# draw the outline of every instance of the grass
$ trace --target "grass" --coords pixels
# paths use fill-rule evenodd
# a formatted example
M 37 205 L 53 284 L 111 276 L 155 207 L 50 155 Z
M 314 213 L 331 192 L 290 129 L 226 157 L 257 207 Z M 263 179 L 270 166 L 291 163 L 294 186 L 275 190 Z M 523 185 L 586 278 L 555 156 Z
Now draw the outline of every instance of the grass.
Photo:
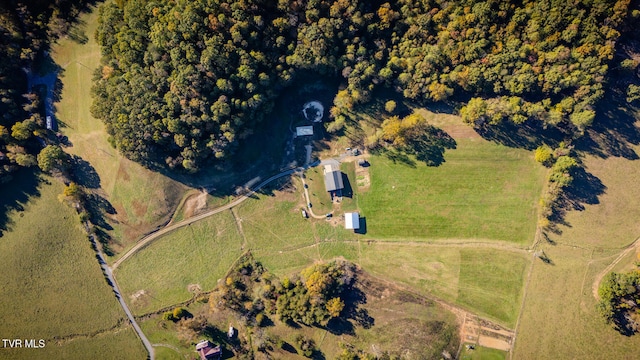
M 118 327 L 125 316 L 106 282 L 87 237 L 81 229 L 78 217 L 72 209 L 58 201 L 57 196 L 63 191 L 63 186 L 57 179 L 45 178 L 38 185 L 36 194 L 23 203 L 24 211 L 10 211 L 8 215 L 11 225 L 10 231 L 5 232 L 0 243 L 0 273 L 4 275 L 0 292 L 0 307 L 11 310 L 4 313 L 0 327 L 2 338 L 45 339 L 47 344 L 44 350 L 38 350 L 39 357 L 56 358 L 58 354 L 66 358 L 86 358 L 85 345 L 94 340 L 73 339 L 61 346 L 55 345 L 53 339 L 89 335 Z M 128 344 L 132 353 L 144 354 L 144 349 L 134 333 L 126 330 L 116 336 L 119 342 Z M 4 350 L 7 357 L 20 358 L 32 353 Z M 3 187 L 2 192 L 14 190 L 10 187 Z M 95 344 L 106 344 L 102 340 L 96 339 Z
M 423 294 L 431 294 L 497 321 L 509 327 L 513 327 L 519 312 L 525 270 L 528 264 L 527 256 L 504 250 L 478 248 L 407 245 L 390 243 L 384 244 L 373 243 L 368 245 L 362 244 L 360 263 L 364 269 L 382 277 L 405 284 Z
M 216 286 L 218 279 L 222 278 L 232 264 L 242 254 L 242 240 L 239 235 L 231 212 L 227 211 L 180 229 L 155 241 L 126 261 L 118 268 L 116 275 L 123 295 L 131 305 L 131 310 L 137 314 L 146 314 L 189 299 L 194 295 L 187 289 L 190 284 L 197 284 L 202 291 L 209 291 Z M 144 294 L 136 298 L 133 295 L 144 290 Z
M 324 182 L 323 168 L 320 166 L 308 169 L 305 174 L 307 183 L 308 185 L 309 199 L 313 206 L 314 213 L 321 215 L 331 212 L 333 209 L 331 198 L 325 187 Z
M 606 187 L 606 192 L 598 198 L 598 204 L 586 205 L 583 211 L 572 211 L 566 215 L 567 226 L 561 226 L 562 234 L 548 234 L 555 245 L 544 244 L 543 249 L 554 264 L 549 265 L 536 261 L 533 266 L 514 350 L 514 359 L 527 358 L 560 358 L 602 359 L 605 353 L 607 358 L 635 358 L 640 348 L 640 336 L 623 336 L 602 320 L 597 313 L 592 288 L 596 276 L 612 262 L 623 247 L 634 241 L 640 234 L 640 227 L 636 214 L 640 213 L 640 205 L 637 201 L 638 188 L 629 185 L 629 179 L 636 179 L 640 174 L 640 163 L 620 158 L 604 158 L 586 157 L 585 162 L 588 171 L 600 179 Z M 620 263 L 621 269 L 635 260 L 631 254 Z M 635 147 L 637 153 L 640 149 Z
M 459 359 L 462 360 L 503 360 L 507 359 L 507 353 L 500 350 L 483 347 L 478 345 L 474 345 L 474 350 L 467 349 L 465 344 L 462 349 Z
M 125 330 L 120 330 L 97 335 L 89 338 L 80 338 L 69 341 L 59 345 L 52 342 L 47 343 L 44 349 L 30 350 L 25 349 L 7 350 L 3 349 L 1 353 L 4 360 L 21 359 L 33 359 L 35 354 L 38 358 L 55 359 L 76 360 L 89 359 L 111 359 L 115 360 L 128 359 L 146 359 L 148 354 L 134 331 L 130 326 Z M 156 359 L 163 359 L 157 355 Z
M 471 308 L 494 319 L 498 319 L 507 324 L 511 328 L 515 327 L 516 320 L 520 309 L 525 271 L 529 262 L 527 256 L 523 255 L 484 249 L 464 249 L 459 252 L 461 260 L 459 282 L 459 294 L 456 302 L 467 308 Z
M 395 163 L 384 156 L 371 156 L 370 161 L 371 187 L 369 191 L 358 196 L 358 204 L 367 220 L 369 237 L 383 239 L 488 239 L 505 241 L 523 245 L 532 242 L 535 231 L 537 216 L 536 206 L 542 190 L 545 169 L 533 161 L 531 152 L 498 145 L 479 139 L 464 139 L 456 139 L 458 148 L 454 150 L 448 150 L 445 155 L 446 162 L 438 167 L 429 167 L 417 162 L 414 167 L 399 162 Z

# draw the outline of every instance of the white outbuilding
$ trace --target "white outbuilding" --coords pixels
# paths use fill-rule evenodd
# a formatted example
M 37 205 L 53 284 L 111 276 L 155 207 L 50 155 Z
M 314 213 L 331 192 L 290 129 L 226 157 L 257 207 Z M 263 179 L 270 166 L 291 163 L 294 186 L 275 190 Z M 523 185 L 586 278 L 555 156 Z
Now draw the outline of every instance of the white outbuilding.
M 352 212 L 348 213 L 345 213 L 345 229 L 353 230 L 357 230 L 360 228 L 359 213 L 357 212 Z
M 300 127 L 296 127 L 296 136 L 300 137 L 301 136 L 309 136 L 313 135 L 313 126 L 298 126 Z

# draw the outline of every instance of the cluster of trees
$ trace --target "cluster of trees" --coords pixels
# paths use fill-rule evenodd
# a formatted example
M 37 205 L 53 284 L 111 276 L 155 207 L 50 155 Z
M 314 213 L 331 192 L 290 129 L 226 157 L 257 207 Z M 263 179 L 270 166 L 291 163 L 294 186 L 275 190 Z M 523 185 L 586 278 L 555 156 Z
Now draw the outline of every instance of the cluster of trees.
M 414 155 L 419 161 L 423 161 L 429 166 L 436 166 L 444 162 L 444 153 L 445 149 L 455 149 L 456 145 L 455 140 L 442 130 L 428 123 L 424 117 L 417 113 L 413 113 L 401 119 L 397 116 L 393 116 L 384 120 L 380 128 L 372 138 L 368 139 L 369 147 L 373 148 L 381 146 L 384 147 L 392 147 L 395 151 L 399 151 L 407 154 Z
M 597 305 L 599 313 L 620 332 L 629 335 L 640 331 L 640 271 L 637 269 L 627 273 L 617 273 L 613 272 L 606 275 L 603 279 L 599 287 L 598 292 L 600 299 Z
M 21 168 L 39 165 L 40 161 L 36 157 L 48 135 L 45 129 L 44 109 L 38 88 L 35 87 L 28 92 L 27 70 L 35 71 L 34 64 L 51 42 L 64 35 L 69 29 L 69 21 L 74 18 L 88 1 L 66 0 L 52 1 L 0 2 L 0 52 L 2 56 L 0 63 L 0 184 L 9 181 L 12 177 L 12 173 Z
M 277 291 L 278 295 L 276 305 L 276 312 L 280 320 L 287 322 L 293 321 L 309 325 L 325 325 L 332 318 L 340 317 L 345 305 L 344 299 L 347 291 L 353 284 L 356 279 L 354 264 L 342 261 L 332 261 L 332 262 L 314 265 L 302 271 L 299 277 L 283 279 Z
M 552 223 L 558 217 L 558 213 L 562 211 L 563 203 L 563 196 L 567 188 L 573 184 L 575 172 L 580 169 L 580 165 L 578 161 L 572 153 L 572 147 L 568 146 L 564 143 L 560 143 L 558 147 L 554 149 L 545 144 L 538 147 L 534 154 L 535 160 L 545 166 L 550 168 L 547 184 L 547 188 L 540 201 L 541 209 L 541 221 L 540 225 L 543 227 L 549 227 Z
M 279 90 L 292 82 L 296 75 L 308 71 L 344 78 L 345 87 L 336 95 L 331 113 L 335 120 L 328 130 L 337 131 L 354 115 L 354 106 L 368 102 L 373 90 L 381 86 L 393 88 L 409 99 L 417 101 L 443 101 L 449 98 L 473 99 L 460 111 L 466 122 L 477 124 L 498 124 L 504 120 L 519 124 L 532 121 L 561 128 L 569 134 L 579 134 L 592 123 L 595 114 L 593 106 L 601 98 L 609 61 L 614 55 L 619 26 L 627 15 L 630 0 L 580 1 L 576 3 L 559 0 L 487 1 L 455 0 L 373 2 L 358 0 L 267 0 L 166 2 L 146 0 L 129 0 L 106 4 L 100 9 L 100 21 L 96 36 L 103 53 L 102 67 L 96 72 L 93 114 L 104 120 L 113 143 L 128 157 L 141 161 L 164 160 L 168 166 L 197 171 L 208 158 L 226 158 L 268 113 Z
M 268 272 L 250 256 L 246 256 L 227 277 L 225 282 L 219 286 L 211 295 L 210 302 L 213 310 L 224 308 L 234 310 L 246 318 L 248 323 L 261 326 L 266 322 L 267 315 L 277 315 L 279 319 L 285 322 L 293 321 L 309 325 L 325 325 L 329 319 L 340 316 L 345 306 L 344 296 L 356 280 L 355 266 L 349 262 L 337 261 L 315 265 L 290 278 L 283 278 L 281 282 L 272 274 Z

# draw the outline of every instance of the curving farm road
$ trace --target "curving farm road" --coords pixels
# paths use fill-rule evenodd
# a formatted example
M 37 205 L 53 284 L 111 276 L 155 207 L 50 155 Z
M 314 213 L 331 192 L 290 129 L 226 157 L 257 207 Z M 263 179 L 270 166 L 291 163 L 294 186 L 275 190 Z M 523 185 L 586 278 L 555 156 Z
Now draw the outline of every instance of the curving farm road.
M 228 204 L 197 215 L 158 230 L 142 238 L 135 246 L 130 249 L 111 266 L 111 270 L 114 270 L 123 262 L 150 243 L 160 237 L 178 229 L 219 213 L 230 209 L 240 204 L 246 200 L 260 189 L 273 181 L 293 174 L 298 171 L 303 171 L 306 167 L 297 167 L 299 168 L 290 169 L 270 177 L 259 184 L 246 194 L 241 196 L 237 199 Z

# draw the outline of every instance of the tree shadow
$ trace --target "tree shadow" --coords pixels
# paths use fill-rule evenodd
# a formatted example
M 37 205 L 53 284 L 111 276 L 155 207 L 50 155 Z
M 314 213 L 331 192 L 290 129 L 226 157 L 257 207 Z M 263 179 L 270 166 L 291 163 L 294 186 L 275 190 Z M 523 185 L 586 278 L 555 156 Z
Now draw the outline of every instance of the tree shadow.
M 287 342 L 283 342 L 281 349 L 292 354 L 298 354 L 296 348 L 289 343 Z
M 99 175 L 90 163 L 78 156 L 73 155 L 71 160 L 72 162 L 73 175 L 75 180 L 77 184 L 89 189 L 97 189 L 101 187 L 101 181 Z
M 608 92 L 597 108 L 598 115 L 595 119 L 591 128 L 587 130 L 584 136 L 576 142 L 576 149 L 602 158 L 615 157 L 620 157 L 632 160 L 640 159 L 639 155 L 636 152 L 630 145 L 636 145 L 640 144 L 640 128 L 634 113 L 638 109 L 635 109 L 621 99 L 622 95 L 617 95 L 612 92 Z
M 382 155 L 384 156 L 395 164 L 399 163 L 407 166 L 411 168 L 416 168 L 417 166 L 416 162 L 410 157 L 406 153 L 385 147 L 378 147 L 371 150 L 371 153 L 375 155 Z
M 457 145 L 456 141 L 447 133 L 442 129 L 432 126 L 428 126 L 423 133 L 408 144 L 411 149 L 412 153 L 416 154 L 416 159 L 423 162 L 428 166 L 439 166 L 445 162 L 444 153 L 446 149 L 455 149 Z
M 548 230 L 559 235 L 563 232 L 557 226 L 562 225 L 568 227 L 572 227 L 566 220 L 566 215 L 568 211 L 584 211 L 586 205 L 594 205 L 599 204 L 599 197 L 605 193 L 607 188 L 600 179 L 588 172 L 582 167 L 577 167 L 572 173 L 573 180 L 571 185 L 561 191 L 559 195 L 556 203 L 553 207 L 550 219 L 552 223 Z
M 543 128 L 541 124 L 528 121 L 519 125 L 506 121 L 498 125 L 478 124 L 474 125 L 474 130 L 483 138 L 509 147 L 533 150 L 544 143 L 556 148 L 559 143 L 566 135 L 557 128 L 553 127 Z
M 31 168 L 25 168 L 14 173 L 12 179 L 2 185 L 0 192 L 0 238 L 6 231 L 11 231 L 14 223 L 10 216 L 12 211 L 20 212 L 24 211 L 24 207 L 29 201 L 40 196 L 39 185 L 42 181 L 47 181 L 42 179 L 37 171 Z

